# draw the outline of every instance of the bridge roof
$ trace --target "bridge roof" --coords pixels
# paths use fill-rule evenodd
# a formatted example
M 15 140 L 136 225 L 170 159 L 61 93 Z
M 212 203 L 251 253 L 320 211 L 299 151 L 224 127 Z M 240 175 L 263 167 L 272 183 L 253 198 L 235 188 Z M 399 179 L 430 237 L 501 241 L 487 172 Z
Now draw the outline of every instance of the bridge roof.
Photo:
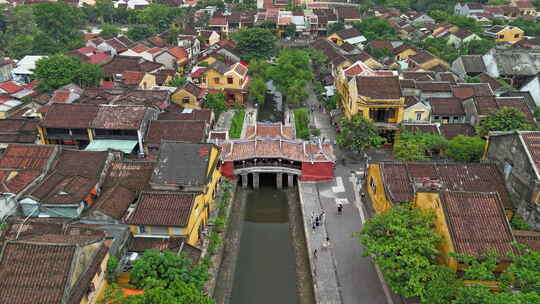
M 257 137 L 267 137 L 287 139 L 295 139 L 293 128 L 290 126 L 284 126 L 279 123 L 257 123 L 257 125 L 252 125 L 248 126 L 246 131 L 245 138 L 249 139 L 253 139 Z
M 225 141 L 218 145 L 222 148 L 221 157 L 223 161 L 232 161 L 257 158 L 280 158 L 304 162 L 335 162 L 335 158 L 332 145 L 328 143 L 311 142 L 298 140 L 284 140 L 273 138 L 258 138 L 256 139 L 245 139 Z

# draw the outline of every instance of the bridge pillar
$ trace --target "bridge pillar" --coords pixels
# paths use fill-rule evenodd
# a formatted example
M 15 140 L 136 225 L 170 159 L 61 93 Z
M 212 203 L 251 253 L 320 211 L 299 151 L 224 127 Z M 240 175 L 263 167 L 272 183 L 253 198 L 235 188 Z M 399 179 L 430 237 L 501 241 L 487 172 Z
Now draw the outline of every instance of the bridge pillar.
M 276 181 L 277 189 L 282 189 L 283 185 L 283 173 L 276 173 Z
M 255 189 L 259 189 L 259 173 L 253 173 L 253 188 Z
M 294 175 L 292 174 L 288 174 L 287 177 L 288 183 L 288 187 L 290 188 L 294 187 Z
M 242 184 L 242 188 L 247 188 L 248 186 L 248 175 L 246 172 L 245 174 L 241 174 Z

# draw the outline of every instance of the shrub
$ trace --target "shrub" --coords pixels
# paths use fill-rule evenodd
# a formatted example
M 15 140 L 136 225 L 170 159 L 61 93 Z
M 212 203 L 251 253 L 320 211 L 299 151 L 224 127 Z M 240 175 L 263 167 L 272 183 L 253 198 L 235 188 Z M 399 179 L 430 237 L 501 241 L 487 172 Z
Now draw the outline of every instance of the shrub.
M 303 108 L 302 108 L 294 110 L 295 127 L 296 131 L 296 137 L 304 139 L 308 139 L 310 134 L 309 125 L 309 115 L 307 109 Z
M 232 138 L 238 138 L 241 136 L 241 132 L 242 132 L 245 114 L 245 112 L 243 109 L 239 108 L 240 109 L 237 109 L 232 119 L 231 125 L 229 131 L 229 136 Z

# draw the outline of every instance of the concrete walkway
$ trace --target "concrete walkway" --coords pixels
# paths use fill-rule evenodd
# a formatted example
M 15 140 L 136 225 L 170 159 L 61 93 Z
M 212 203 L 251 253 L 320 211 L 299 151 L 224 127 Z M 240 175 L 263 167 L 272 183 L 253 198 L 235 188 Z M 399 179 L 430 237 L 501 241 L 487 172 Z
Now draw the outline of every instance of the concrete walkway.
M 217 121 L 214 126 L 214 130 L 226 130 L 228 131 L 232 122 L 232 118 L 234 115 L 235 111 L 234 109 L 230 109 L 225 112 L 221 113 Z
M 342 302 L 338 284 L 335 261 L 331 247 L 331 242 L 329 247 L 324 247 L 323 244 L 328 236 L 325 225 L 320 226 L 315 229 L 312 228 L 313 216 L 314 214 L 318 215 L 322 212 L 322 208 L 316 184 L 307 182 L 300 182 L 298 185 L 306 239 L 314 285 L 314 291 L 316 303 L 320 303 L 337 304 Z

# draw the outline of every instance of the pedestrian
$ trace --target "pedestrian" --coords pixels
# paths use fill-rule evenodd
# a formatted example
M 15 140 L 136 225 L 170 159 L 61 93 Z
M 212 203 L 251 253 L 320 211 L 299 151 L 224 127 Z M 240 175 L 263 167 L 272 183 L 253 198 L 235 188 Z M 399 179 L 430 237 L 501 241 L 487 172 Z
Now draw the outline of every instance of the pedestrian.
M 320 220 L 318 216 L 315 218 L 315 223 L 318 228 L 320 225 Z
M 316 227 L 316 223 L 314 221 L 312 224 L 312 230 L 315 231 L 317 226 Z
M 341 215 L 342 213 L 343 206 L 340 202 L 337 207 L 338 213 L 338 215 Z
M 322 243 L 323 248 L 327 249 L 326 248 L 330 247 L 330 241 L 329 237 L 326 237 L 326 239 L 323 243 L 323 245 Z
M 365 192 L 362 192 L 361 194 L 361 198 L 364 199 L 365 197 Z
M 324 210 L 320 213 L 319 217 L 322 223 L 323 222 L 324 224 L 325 211 Z
M 318 258 L 317 257 L 317 252 L 318 254 L 317 249 L 315 249 L 313 253 L 314 259 Z
M 325 140 L 325 137 L 323 137 L 322 141 L 324 144 Z

